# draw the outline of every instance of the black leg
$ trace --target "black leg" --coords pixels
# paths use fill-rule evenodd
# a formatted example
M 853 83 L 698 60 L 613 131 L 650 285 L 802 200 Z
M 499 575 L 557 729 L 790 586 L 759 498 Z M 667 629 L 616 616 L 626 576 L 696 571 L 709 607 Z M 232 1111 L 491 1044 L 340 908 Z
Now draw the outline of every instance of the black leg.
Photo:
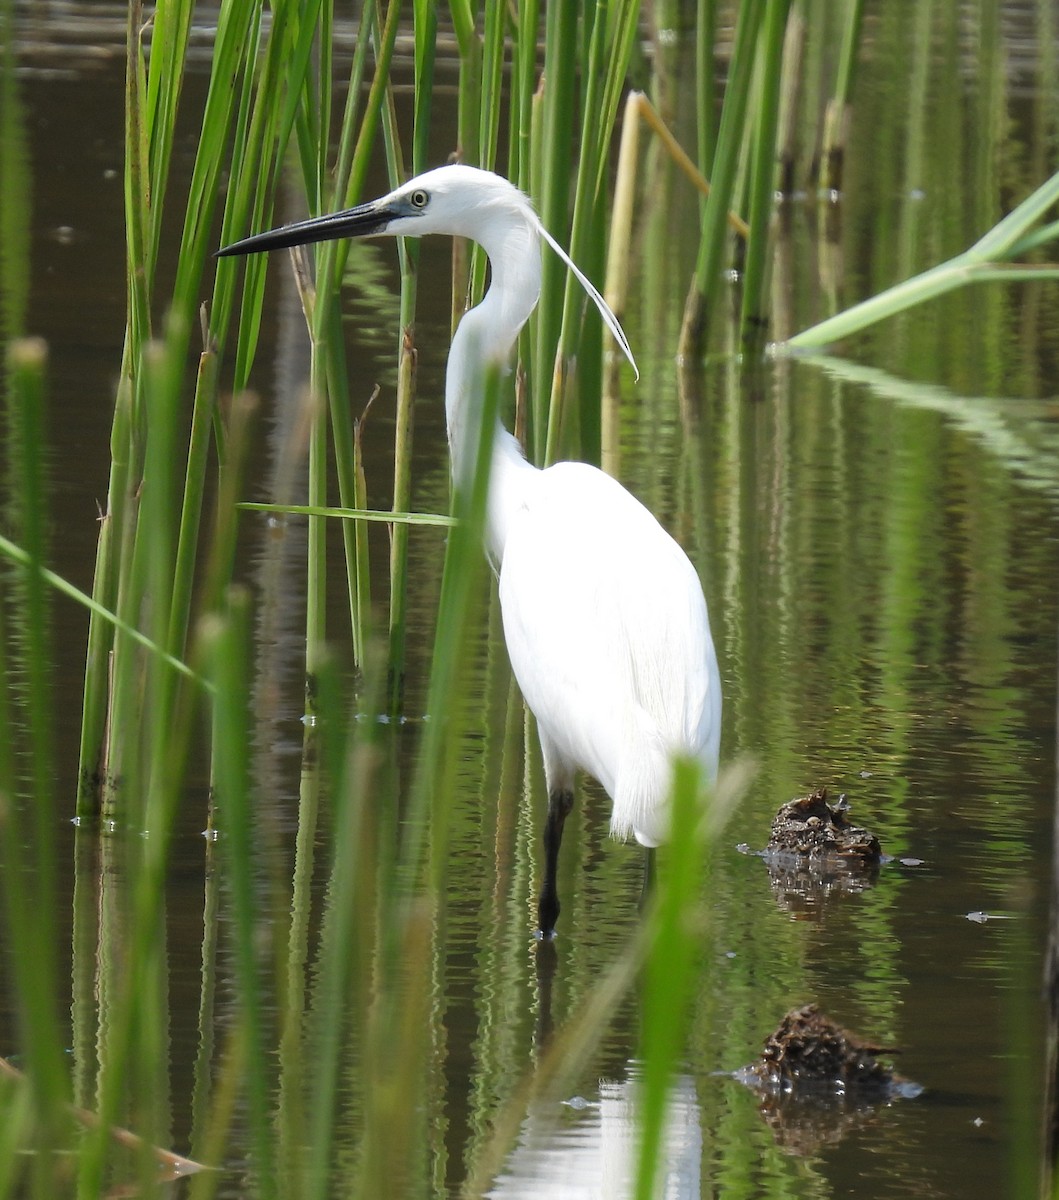
M 641 913 L 645 910 L 654 892 L 655 882 L 655 860 L 656 850 L 652 847 L 646 847 L 644 853 L 644 864 L 642 888 L 640 897 L 639 908 Z
M 545 857 L 545 875 L 539 899 L 538 920 L 540 935 L 545 938 L 553 938 L 555 926 L 560 910 L 557 888 L 557 867 L 564 823 L 573 805 L 573 794 L 567 790 L 550 793 L 548 813 L 544 834 Z

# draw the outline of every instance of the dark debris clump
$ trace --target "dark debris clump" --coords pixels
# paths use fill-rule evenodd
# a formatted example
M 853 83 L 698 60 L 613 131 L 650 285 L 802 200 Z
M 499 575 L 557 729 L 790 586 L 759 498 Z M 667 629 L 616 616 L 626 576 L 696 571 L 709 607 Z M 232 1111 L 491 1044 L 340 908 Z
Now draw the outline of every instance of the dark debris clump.
M 773 821 L 766 854 L 792 854 L 804 857 L 832 857 L 874 866 L 880 862 L 881 850 L 878 838 L 869 831 L 853 824 L 847 816 L 847 806 L 843 797 L 834 805 L 828 804 L 826 787 L 782 805 Z
M 888 1066 L 877 1060 L 880 1054 L 893 1054 L 894 1050 L 862 1040 L 821 1013 L 814 1003 L 789 1011 L 783 1018 L 778 1029 L 767 1037 L 761 1058 L 745 1070 L 746 1074 L 756 1076 L 760 1084 L 787 1092 L 810 1086 L 826 1085 L 844 1090 L 857 1089 L 888 1089 L 901 1080 Z

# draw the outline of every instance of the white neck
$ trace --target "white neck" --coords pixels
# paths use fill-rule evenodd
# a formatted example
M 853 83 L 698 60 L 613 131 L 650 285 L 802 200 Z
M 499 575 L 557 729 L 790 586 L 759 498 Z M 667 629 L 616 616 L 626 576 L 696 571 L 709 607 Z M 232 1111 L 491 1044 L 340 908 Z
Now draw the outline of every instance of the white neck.
M 541 270 L 539 234 L 529 217 L 519 218 L 506 213 L 496 220 L 484 222 L 474 235 L 490 258 L 492 281 L 483 301 L 463 317 L 452 339 L 446 375 L 446 420 L 454 485 L 469 485 L 478 442 L 486 371 L 491 368 L 506 368 L 517 336 L 539 299 Z M 502 560 L 508 520 L 518 501 L 518 491 L 527 471 L 536 470 L 524 460 L 516 439 L 497 422 L 494 433 L 489 494 L 487 505 L 487 548 L 497 568 Z

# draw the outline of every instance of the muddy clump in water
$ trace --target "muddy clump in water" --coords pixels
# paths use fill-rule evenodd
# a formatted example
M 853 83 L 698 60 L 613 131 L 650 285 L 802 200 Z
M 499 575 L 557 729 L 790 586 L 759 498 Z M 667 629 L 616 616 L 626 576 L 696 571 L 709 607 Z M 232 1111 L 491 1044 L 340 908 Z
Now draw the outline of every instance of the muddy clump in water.
M 795 855 L 801 858 L 837 858 L 848 866 L 877 867 L 882 857 L 880 842 L 875 835 L 851 822 L 847 815 L 849 806 L 842 795 L 834 806 L 827 803 L 827 788 L 820 789 L 782 805 L 773 821 L 765 855 Z
M 761 1095 L 759 1111 L 772 1130 L 778 1145 L 799 1156 L 813 1154 L 822 1146 L 840 1142 L 849 1131 L 876 1121 L 879 1110 L 895 1100 L 913 1098 L 923 1092 L 920 1086 L 900 1076 L 878 1056 L 897 1051 L 863 1040 L 821 1013 L 814 1003 L 787 1012 L 776 1031 L 766 1038 L 762 1056 L 733 1076 Z
M 820 1012 L 814 1003 L 786 1013 L 777 1030 L 766 1038 L 761 1058 L 745 1070 L 755 1073 L 763 1086 L 786 1092 L 792 1092 L 803 1086 L 835 1085 L 835 1090 L 858 1088 L 889 1089 L 899 1077 L 877 1058 L 882 1054 L 894 1054 L 895 1050 L 864 1041 Z
M 818 919 L 829 904 L 872 887 L 878 878 L 880 863 L 885 861 L 878 837 L 848 819 L 849 806 L 843 794 L 832 806 L 825 787 L 783 804 L 773 820 L 768 845 L 759 852 L 742 843 L 736 849 L 762 859 L 769 873 L 771 886 L 779 904 L 798 919 Z

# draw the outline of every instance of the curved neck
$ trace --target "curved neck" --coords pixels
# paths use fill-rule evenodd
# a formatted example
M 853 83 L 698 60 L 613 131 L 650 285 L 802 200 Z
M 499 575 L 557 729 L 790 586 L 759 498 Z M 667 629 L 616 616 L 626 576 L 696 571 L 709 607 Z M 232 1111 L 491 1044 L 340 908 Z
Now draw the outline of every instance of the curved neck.
M 528 218 L 513 217 L 508 212 L 501 220 L 485 221 L 475 235 L 490 259 L 492 282 L 480 304 L 463 316 L 452 339 L 446 376 L 446 418 L 453 482 L 458 486 L 469 482 L 479 438 L 486 371 L 505 368 L 519 333 L 537 303 L 540 292 L 541 267 L 539 234 Z M 507 515 L 512 509 L 514 474 L 530 467 L 524 460 L 515 440 L 497 421 L 494 435 L 487 517 L 489 550 L 497 565 L 502 557 Z

